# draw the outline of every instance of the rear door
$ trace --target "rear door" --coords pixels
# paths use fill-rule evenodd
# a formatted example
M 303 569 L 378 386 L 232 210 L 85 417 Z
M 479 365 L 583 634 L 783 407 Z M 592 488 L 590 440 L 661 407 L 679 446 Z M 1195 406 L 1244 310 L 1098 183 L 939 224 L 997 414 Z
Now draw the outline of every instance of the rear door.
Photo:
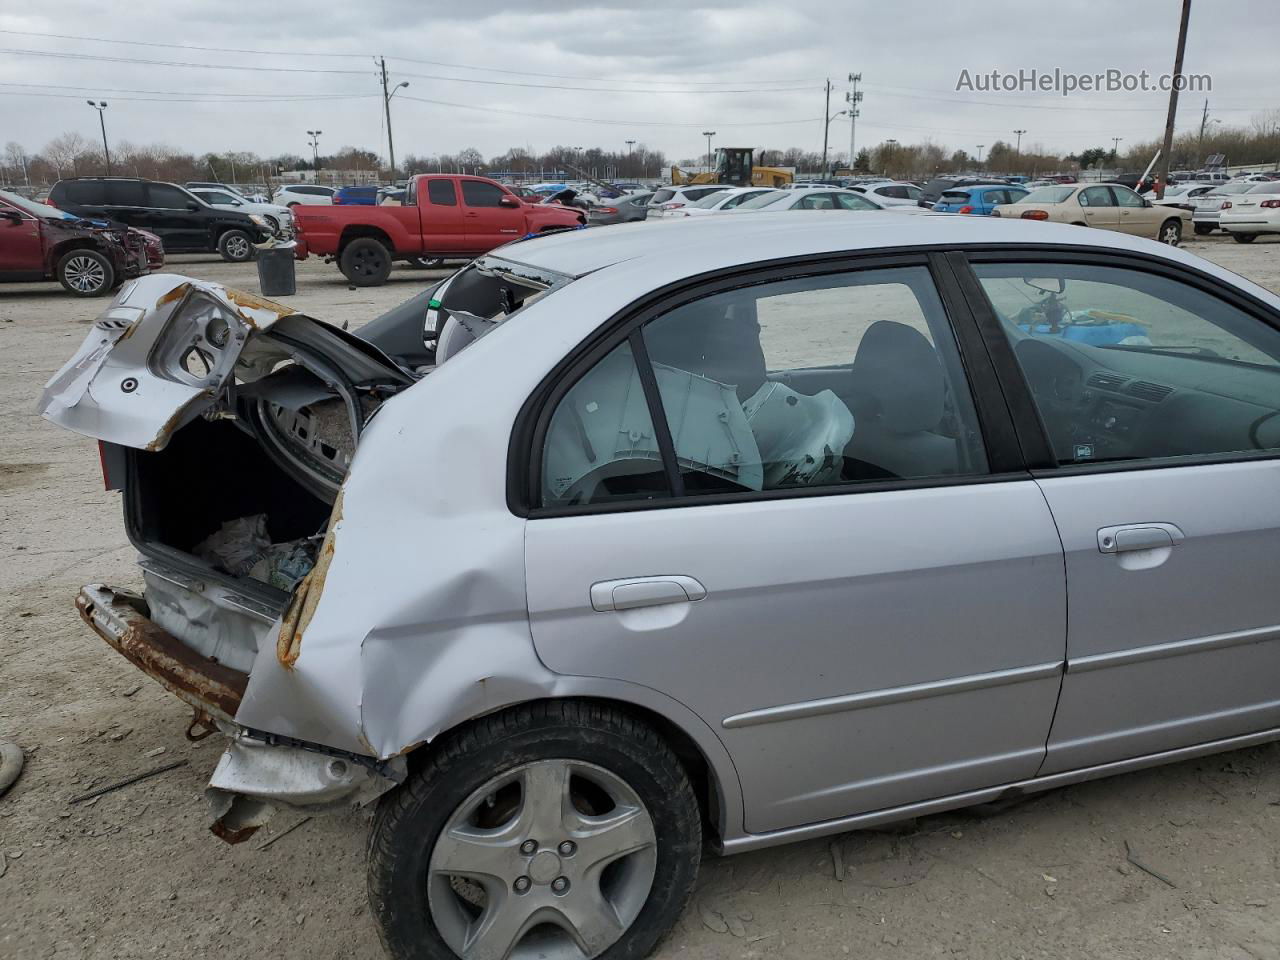
M 1108 258 L 1040 259 L 999 263 L 994 255 L 973 267 L 1003 322 L 991 318 L 991 341 L 1012 344 L 1011 369 L 1020 369 L 1027 385 L 1010 384 L 1010 396 L 1029 390 L 1051 447 L 1050 466 L 1036 474 L 1065 546 L 1068 596 L 1068 664 L 1043 773 L 1055 773 L 1280 727 L 1280 595 L 1274 584 L 1280 561 L 1280 313 L 1276 306 L 1243 299 L 1179 266 L 1166 268 Z M 1064 304 L 1081 325 L 1032 334 L 1006 321 L 1027 306 L 1027 295 L 1059 278 L 1065 282 Z
M 465 223 L 465 213 L 461 205 L 454 179 L 447 177 L 432 177 L 411 179 L 404 203 L 407 208 L 417 207 L 422 238 L 422 251 L 427 254 L 464 252 L 470 249 Z
M 919 259 L 876 268 L 863 261 L 839 265 L 811 264 L 742 274 L 626 323 L 566 373 L 550 398 L 545 426 L 532 440 L 527 494 L 535 503 L 526 530 L 527 593 L 534 641 L 541 659 L 556 672 L 621 679 L 661 691 L 695 710 L 727 746 L 742 781 L 747 829 L 765 832 L 1030 777 L 1040 765 L 1060 682 L 1065 640 L 1065 595 L 1061 549 L 1049 511 L 1035 483 L 1009 461 L 1007 414 L 988 388 L 972 396 L 968 373 L 990 383 L 981 345 L 961 319 L 961 350 L 929 268 Z
M 509 194 L 498 185 L 487 181 L 460 178 L 464 216 L 464 228 L 470 250 L 483 252 L 523 236 L 526 226 L 523 206 L 513 194 Z M 503 206 L 501 200 L 509 196 L 518 201 L 513 206 Z
M 1100 185 L 1083 189 L 1077 193 L 1075 201 L 1079 209 L 1079 216 L 1086 225 L 1106 229 L 1119 229 L 1119 212 L 1109 187 Z

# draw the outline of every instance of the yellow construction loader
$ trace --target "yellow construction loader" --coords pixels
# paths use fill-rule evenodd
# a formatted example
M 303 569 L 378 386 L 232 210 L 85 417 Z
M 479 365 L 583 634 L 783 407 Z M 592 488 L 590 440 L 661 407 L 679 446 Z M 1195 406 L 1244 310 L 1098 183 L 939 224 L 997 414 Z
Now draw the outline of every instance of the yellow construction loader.
M 724 147 L 715 149 L 715 170 L 694 175 L 687 174 L 674 164 L 671 168 L 671 184 L 678 185 L 712 183 L 742 186 L 781 187 L 792 182 L 794 178 L 790 171 L 775 167 L 755 166 L 753 162 L 754 149 Z

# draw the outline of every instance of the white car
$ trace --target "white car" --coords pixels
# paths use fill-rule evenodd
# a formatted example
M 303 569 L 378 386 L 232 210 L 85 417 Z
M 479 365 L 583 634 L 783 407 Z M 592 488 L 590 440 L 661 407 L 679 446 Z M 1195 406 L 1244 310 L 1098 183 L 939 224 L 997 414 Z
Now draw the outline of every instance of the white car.
M 276 237 L 292 236 L 294 229 L 293 214 L 287 206 L 278 204 L 253 202 L 243 196 L 223 188 L 216 189 L 212 188 L 195 187 L 190 188 L 190 192 L 211 206 L 217 209 L 235 211 L 262 216 Z
M 1223 204 L 1231 196 L 1246 193 L 1257 185 L 1245 182 L 1215 184 L 1212 189 L 1193 200 L 1193 220 L 1194 232 L 1198 235 L 1207 235 L 1219 228 L 1219 215 Z
M 1194 199 L 1205 195 L 1218 189 L 1214 184 L 1190 182 L 1176 184 L 1166 188 L 1164 197 L 1160 199 L 1156 198 L 1154 189 L 1146 191 L 1141 195 L 1155 206 L 1173 206 L 1191 210 L 1195 209 Z
M 1280 234 L 1280 181 L 1257 182 L 1246 193 L 1226 198 L 1218 212 L 1219 226 L 1229 232 L 1234 240 L 1241 243 L 1251 243 L 1258 235 L 1270 233 Z
M 736 214 L 749 213 L 762 210 L 773 212 L 792 210 L 885 211 L 907 214 L 921 214 L 930 212 L 918 206 L 889 206 L 855 191 L 841 188 L 828 188 L 824 190 L 811 189 L 797 190 L 772 190 L 742 203 L 729 212 Z
M 924 193 L 916 184 L 888 181 L 886 182 L 853 185 L 849 188 L 870 197 L 883 207 L 902 206 L 919 206 L 918 202 Z
M 281 187 L 275 192 L 274 199 L 275 203 L 290 207 L 300 204 L 307 205 L 332 205 L 332 198 L 336 192 L 336 188 L 310 184 L 288 184 Z
M 680 209 L 717 192 L 734 189 L 733 184 L 697 184 L 695 185 L 669 186 L 658 189 L 649 202 L 649 217 L 662 216 L 665 211 Z
M 695 217 L 727 212 L 749 200 L 766 193 L 773 192 L 769 187 L 740 187 L 719 190 L 709 194 L 691 204 L 678 208 L 663 211 L 661 217 L 666 218 Z

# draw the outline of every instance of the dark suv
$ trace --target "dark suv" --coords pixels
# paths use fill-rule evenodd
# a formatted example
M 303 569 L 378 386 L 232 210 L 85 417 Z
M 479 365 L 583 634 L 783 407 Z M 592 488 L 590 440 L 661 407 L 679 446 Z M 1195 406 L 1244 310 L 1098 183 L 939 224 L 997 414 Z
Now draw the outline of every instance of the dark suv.
M 253 244 L 268 239 L 272 234 L 268 223 L 259 216 L 217 209 L 205 203 L 183 188 L 174 184 L 137 179 L 96 177 L 60 180 L 52 188 L 48 203 L 78 216 L 107 220 L 146 230 L 160 237 L 167 253 L 189 253 L 218 252 L 226 261 L 241 262 L 253 259 Z

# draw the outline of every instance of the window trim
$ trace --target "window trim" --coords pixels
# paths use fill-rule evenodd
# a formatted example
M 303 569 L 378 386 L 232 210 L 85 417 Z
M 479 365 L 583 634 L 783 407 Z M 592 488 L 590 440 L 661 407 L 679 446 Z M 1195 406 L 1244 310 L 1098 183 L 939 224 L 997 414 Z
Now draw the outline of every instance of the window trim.
M 531 519 L 819 496 L 832 496 L 989 483 L 1029 479 L 991 362 L 953 275 L 943 262 L 944 248 L 913 246 L 869 252 L 848 252 L 784 259 L 763 264 L 741 265 L 682 280 L 647 294 L 600 325 L 594 333 L 562 358 L 526 400 L 516 418 L 508 448 L 507 503 L 512 514 Z M 989 470 L 983 474 L 828 484 L 821 486 L 678 496 L 681 486 L 672 485 L 672 496 L 576 505 L 545 507 L 541 505 L 543 447 L 552 416 L 560 401 L 591 367 L 634 334 L 644 348 L 639 332 L 645 323 L 697 299 L 737 289 L 803 277 L 894 268 L 925 267 L 935 287 L 945 316 L 954 334 L 961 366 L 970 391 Z M 670 443 L 669 428 L 659 402 L 656 407 L 645 389 L 660 447 L 664 431 Z M 667 470 L 678 472 L 672 444 L 671 457 L 662 449 Z M 638 351 L 632 343 L 637 364 L 649 354 Z
M 1037 479 L 1280 459 L 1280 451 L 1242 451 L 1059 465 L 1033 395 L 992 304 L 971 266 L 976 263 L 1039 263 L 1045 261 L 1084 266 L 1103 266 L 1146 273 L 1187 285 L 1227 303 L 1280 333 L 1280 314 L 1266 302 L 1193 266 L 1172 263 L 1137 251 L 1101 251 L 1093 247 L 1029 245 L 1014 247 L 986 245 L 957 251 L 955 265 L 971 295 L 975 317 L 998 369 L 1012 410 L 1029 410 L 1033 416 L 1015 416 L 1015 426 L 1024 449 L 1045 451 L 1047 461 L 1028 458 L 1027 469 Z

